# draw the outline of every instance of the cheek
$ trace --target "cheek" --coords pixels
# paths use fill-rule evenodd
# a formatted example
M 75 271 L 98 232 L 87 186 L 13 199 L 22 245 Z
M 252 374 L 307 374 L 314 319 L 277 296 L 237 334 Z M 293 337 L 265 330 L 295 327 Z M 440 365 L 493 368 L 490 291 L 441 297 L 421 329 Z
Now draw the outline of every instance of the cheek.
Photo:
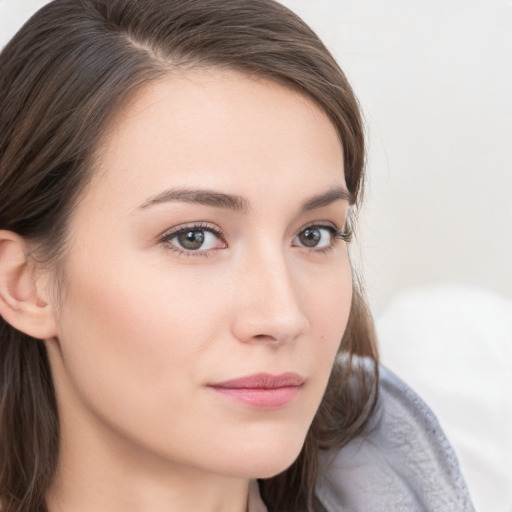
M 101 273 L 84 266 L 69 279 L 68 290 L 61 321 L 60 339 L 65 376 L 72 384 L 68 388 L 78 393 L 82 402 L 98 414 L 105 415 L 125 425 L 138 420 L 142 407 L 149 415 L 162 413 L 163 403 L 171 409 L 180 405 L 182 387 L 194 383 L 196 362 L 215 329 L 215 302 L 207 302 L 198 307 L 194 293 L 187 293 L 190 284 L 179 280 L 179 273 L 168 279 L 153 268 L 149 271 L 133 262 L 110 266 Z
M 57 365 L 61 404 L 72 404 L 62 416 L 63 423 L 100 427 L 100 432 L 131 440 L 132 446 L 142 447 L 150 453 L 159 453 L 177 461 L 202 460 L 207 447 L 201 444 L 206 426 L 215 427 L 210 420 L 218 413 L 211 409 L 201 385 L 204 378 L 204 360 L 218 336 L 222 303 L 207 301 L 198 306 L 196 294 L 202 292 L 180 273 L 166 274 L 153 268 L 148 272 L 140 271 L 123 272 L 112 268 L 109 277 L 105 274 L 87 280 L 71 282 L 61 326 L 62 364 Z M 213 366 L 219 367 L 222 359 L 216 358 Z
M 324 342 L 317 347 L 324 350 L 328 353 L 336 353 L 347 324 L 352 298 L 352 279 L 351 268 L 347 259 L 342 263 L 322 269 L 322 275 L 318 275 L 314 280 L 310 279 L 308 283 L 303 286 L 304 290 L 303 294 L 308 305 L 310 323 Z
M 113 275 L 107 276 L 96 275 L 86 282 L 70 284 L 73 290 L 67 297 L 67 314 L 64 318 L 63 340 L 72 338 L 74 344 L 78 343 L 86 353 L 96 351 L 101 360 L 96 363 L 107 366 L 116 360 L 118 369 L 128 364 L 137 367 L 137 372 L 155 370 L 166 365 L 171 357 L 177 366 L 181 357 L 193 357 L 201 345 L 201 333 L 205 332 L 202 325 L 208 317 L 208 303 L 197 308 L 197 301 L 186 292 L 186 284 L 176 279 L 166 281 L 158 272 L 155 276 L 139 271 L 121 273 L 118 268 Z M 142 364 L 151 360 L 155 367 Z M 82 328 L 78 333 L 77 325 Z
M 343 263 L 339 263 L 321 271 L 323 275 L 318 275 L 315 280 L 308 279 L 308 286 L 304 288 L 303 294 L 308 313 L 311 330 L 311 338 L 308 344 L 310 360 L 315 362 L 315 371 L 318 378 L 315 388 L 315 399 L 319 405 L 324 392 L 347 325 L 352 299 L 352 278 L 351 269 L 347 258 Z M 316 283 L 315 287 L 310 283 Z

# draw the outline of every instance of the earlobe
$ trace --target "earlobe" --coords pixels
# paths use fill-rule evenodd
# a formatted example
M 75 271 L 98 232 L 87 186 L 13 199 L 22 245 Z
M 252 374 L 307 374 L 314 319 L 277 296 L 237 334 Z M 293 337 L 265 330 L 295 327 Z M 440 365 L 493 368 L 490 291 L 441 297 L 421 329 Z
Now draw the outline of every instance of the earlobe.
M 53 308 L 47 302 L 46 295 L 47 290 L 39 282 L 39 289 L 35 269 L 35 263 L 27 257 L 27 245 L 24 239 L 15 233 L 8 231 L 0 230 L 0 315 L 12 326 L 30 336 L 40 339 L 48 339 L 56 336 L 56 325 Z

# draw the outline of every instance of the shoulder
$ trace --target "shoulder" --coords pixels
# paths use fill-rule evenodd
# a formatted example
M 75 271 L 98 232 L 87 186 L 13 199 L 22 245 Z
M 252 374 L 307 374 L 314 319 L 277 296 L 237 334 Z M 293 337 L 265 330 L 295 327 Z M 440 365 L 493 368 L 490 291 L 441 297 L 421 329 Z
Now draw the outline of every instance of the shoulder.
M 320 457 L 321 467 L 316 494 L 328 512 L 389 512 L 439 511 L 448 512 L 474 512 L 473 507 L 454 452 L 441 429 L 435 416 L 426 404 L 404 383 L 390 371 L 380 367 L 379 394 L 374 411 L 364 432 L 340 450 L 323 452 Z

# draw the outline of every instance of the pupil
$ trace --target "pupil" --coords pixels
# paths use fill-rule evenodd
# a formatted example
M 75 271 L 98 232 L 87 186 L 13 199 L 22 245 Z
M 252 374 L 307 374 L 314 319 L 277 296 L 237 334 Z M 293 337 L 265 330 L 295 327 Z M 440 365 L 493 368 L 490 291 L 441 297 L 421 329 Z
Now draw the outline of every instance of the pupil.
M 183 233 L 178 236 L 179 241 L 183 248 L 190 250 L 198 249 L 203 245 L 205 236 L 204 237 L 204 232 L 200 231 L 188 231 Z
M 300 236 L 301 242 L 304 246 L 311 247 L 315 247 L 321 239 L 321 235 L 320 230 L 308 228 L 303 231 Z

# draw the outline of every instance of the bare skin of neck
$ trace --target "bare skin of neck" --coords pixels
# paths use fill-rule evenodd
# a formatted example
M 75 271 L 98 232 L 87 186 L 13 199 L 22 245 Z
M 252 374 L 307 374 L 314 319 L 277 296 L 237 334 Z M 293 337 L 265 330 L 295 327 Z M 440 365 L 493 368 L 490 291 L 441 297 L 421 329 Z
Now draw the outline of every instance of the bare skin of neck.
M 56 477 L 47 497 L 49 512 L 90 512 L 101 510 L 112 512 L 183 512 L 193 510 L 200 510 L 206 512 L 247 512 L 249 480 L 231 478 L 220 475 L 213 475 L 189 468 L 174 466 L 146 457 L 136 457 L 132 454 L 120 457 L 114 448 L 102 454 L 101 461 L 88 450 L 79 448 L 71 451 L 64 444 L 61 451 L 60 462 Z

